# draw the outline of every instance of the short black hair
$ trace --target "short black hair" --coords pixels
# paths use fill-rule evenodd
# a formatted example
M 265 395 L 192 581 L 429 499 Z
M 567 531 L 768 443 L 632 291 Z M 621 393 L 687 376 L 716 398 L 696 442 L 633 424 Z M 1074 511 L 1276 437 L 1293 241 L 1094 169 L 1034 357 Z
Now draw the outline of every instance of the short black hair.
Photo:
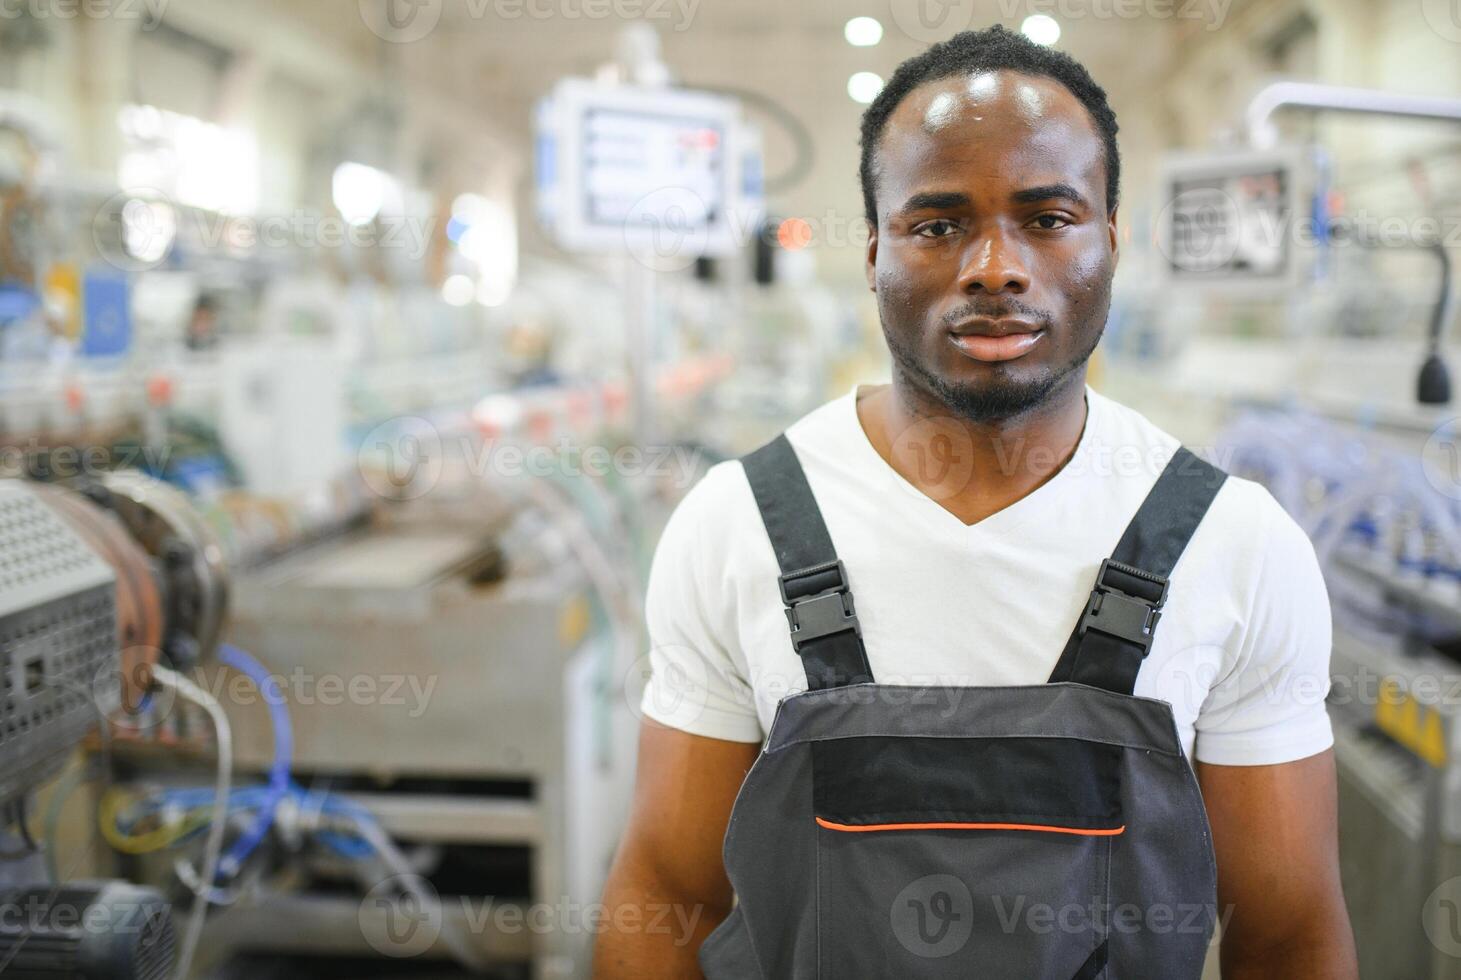
M 1005 70 L 1050 78 L 1064 85 L 1088 109 L 1104 144 L 1107 210 L 1115 210 L 1119 195 L 1120 160 L 1116 137 L 1118 126 L 1103 89 L 1095 82 L 1085 67 L 1065 53 L 1035 43 L 1022 35 L 997 25 L 981 31 L 964 31 L 901 63 L 864 113 L 861 122 L 861 156 L 859 172 L 867 219 L 876 226 L 876 178 L 874 156 L 889 117 L 906 96 L 919 85 L 956 75 L 986 71 Z

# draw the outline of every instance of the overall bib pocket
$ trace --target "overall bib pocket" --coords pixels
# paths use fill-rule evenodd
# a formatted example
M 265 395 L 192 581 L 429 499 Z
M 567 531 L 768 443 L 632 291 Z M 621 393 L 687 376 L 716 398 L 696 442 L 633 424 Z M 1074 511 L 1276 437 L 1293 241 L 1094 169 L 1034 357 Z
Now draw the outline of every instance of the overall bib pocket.
M 1102 975 L 1111 855 L 1125 829 L 1120 794 L 1122 747 L 1067 738 L 962 738 L 869 736 L 830 739 L 813 744 L 813 797 L 817 836 L 819 963 L 822 976 L 978 977 L 1065 980 Z

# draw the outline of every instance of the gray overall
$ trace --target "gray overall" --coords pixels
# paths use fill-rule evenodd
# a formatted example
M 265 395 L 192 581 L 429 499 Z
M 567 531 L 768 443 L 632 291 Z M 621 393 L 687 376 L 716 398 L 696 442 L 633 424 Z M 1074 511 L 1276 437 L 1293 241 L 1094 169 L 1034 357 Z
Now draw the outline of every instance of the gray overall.
M 708 978 L 989 978 L 993 980 L 1197 980 L 1216 919 L 1215 868 L 1205 809 L 1167 702 L 1132 696 L 1136 675 L 1152 641 L 1172 570 L 1226 475 L 1183 448 L 1171 460 L 1100 571 L 1088 604 L 1047 684 L 1017 687 L 921 688 L 880 685 L 872 679 L 848 580 L 794 451 L 783 435 L 742 461 L 776 554 L 792 642 L 805 667 L 809 690 L 781 701 L 767 742 L 740 790 L 727 830 L 723 856 L 738 905 L 700 948 L 700 963 Z

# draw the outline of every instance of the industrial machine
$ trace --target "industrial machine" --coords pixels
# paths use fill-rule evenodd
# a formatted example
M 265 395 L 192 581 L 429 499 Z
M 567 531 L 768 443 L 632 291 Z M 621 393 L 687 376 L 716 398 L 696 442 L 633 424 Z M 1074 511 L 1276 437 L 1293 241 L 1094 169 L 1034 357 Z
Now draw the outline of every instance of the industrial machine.
M 247 497 L 205 507 L 139 472 L 110 472 L 68 484 L 0 480 L 0 650 L 4 682 L 0 798 L 17 833 L 0 868 L 0 901 L 27 913 L 0 921 L 0 972 L 20 977 L 160 978 L 212 976 L 282 953 L 449 963 L 472 974 L 585 977 L 594 932 L 590 915 L 614 847 L 627 779 L 634 693 L 623 688 L 638 644 L 633 554 L 605 552 L 608 535 L 583 515 L 590 507 L 610 523 L 623 519 L 605 488 L 534 479 L 526 497 L 496 491 L 456 461 L 422 494 L 403 484 L 397 500 L 356 494 L 347 519 L 248 534 L 261 520 L 282 523 L 278 502 Z M 93 730 L 92 765 L 49 798 L 52 812 L 88 773 L 100 784 L 94 819 L 112 852 L 110 864 L 65 840 L 31 843 L 28 802 Z M 77 910 L 116 929 L 79 928 Z M 99 867 L 108 877 L 90 882 L 77 876 Z
M 111 872 L 166 892 L 204 894 L 210 912 L 192 949 L 191 976 L 227 976 L 277 957 L 331 956 L 366 963 L 405 957 L 474 974 L 586 977 L 595 928 L 594 910 L 627 804 L 639 645 L 636 536 L 627 533 L 628 512 L 666 514 L 648 480 L 632 488 L 556 472 L 516 479 L 481 472 L 488 449 L 479 440 L 454 455 L 469 433 L 431 429 L 445 456 L 410 480 L 380 431 L 363 441 L 359 466 L 322 522 L 263 498 L 235 495 L 205 508 L 134 474 L 111 474 L 87 496 L 24 484 L 26 494 L 57 494 L 128 529 L 124 541 L 153 564 L 167 586 L 126 601 L 164 613 L 147 641 L 218 710 L 212 729 L 178 691 L 153 689 L 144 672 L 111 727 L 111 788 L 100 800 L 99 824 L 117 858 Z M 224 801 L 219 847 L 211 855 L 203 840 L 218 800 Z M 231 774 L 224 792 L 211 787 L 225 757 Z
M 8 913 L 0 924 L 0 972 L 20 978 L 65 976 L 159 980 L 172 974 L 176 939 L 167 901 L 159 891 L 116 881 L 65 881 L 72 869 L 47 870 L 48 857 L 29 831 L 30 801 L 38 787 L 52 778 L 89 731 L 109 728 L 109 717 L 136 705 L 153 684 L 160 659 L 175 665 L 194 659 L 216 642 L 227 590 L 212 535 L 183 508 L 175 491 L 139 475 L 116 472 L 78 489 L 11 479 L 0 481 L 0 750 L 0 798 L 19 837 L 0 865 L 0 904 Z
M 614 841 L 611 803 L 599 787 L 610 785 L 594 720 L 605 692 L 603 637 L 595 635 L 588 584 L 561 535 L 537 513 L 479 497 L 443 503 L 429 495 L 239 574 L 229 642 L 252 653 L 279 682 L 290 713 L 289 777 L 303 786 L 327 787 L 334 803 L 368 812 L 418 872 L 432 897 L 425 905 L 408 892 L 380 893 L 386 879 L 341 862 L 338 855 L 297 854 L 262 874 L 257 901 L 246 895 L 217 917 L 207 933 L 209 956 L 276 952 L 451 958 L 473 972 L 514 963 L 543 977 L 585 976 L 591 934 L 576 930 L 562 909 L 595 902 Z M 281 765 L 265 704 L 229 699 L 237 767 L 266 777 Z M 366 890 L 367 900 L 339 888 L 353 878 Z

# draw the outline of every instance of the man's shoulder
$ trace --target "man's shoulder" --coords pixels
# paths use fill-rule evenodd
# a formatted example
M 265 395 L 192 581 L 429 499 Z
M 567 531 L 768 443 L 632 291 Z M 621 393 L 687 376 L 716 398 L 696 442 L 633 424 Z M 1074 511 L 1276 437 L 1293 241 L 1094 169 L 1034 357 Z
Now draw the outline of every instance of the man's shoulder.
M 721 561 L 750 540 L 765 540 L 765 531 L 741 458 L 732 458 L 713 464 L 678 503 L 661 538 L 660 549 L 694 548 Z M 784 430 L 805 469 L 818 470 L 822 455 L 839 453 L 838 445 L 847 441 L 838 414 L 850 410 L 843 400 L 852 396 L 845 395 L 818 406 L 794 422 Z
M 1090 418 L 1095 419 L 1098 427 L 1093 439 L 1093 449 L 1126 453 L 1139 453 L 1151 460 L 1156 467 L 1153 476 L 1160 471 L 1160 467 L 1182 443 L 1180 439 L 1153 421 L 1142 411 L 1088 386 L 1087 391 Z
M 816 435 L 830 429 L 840 431 L 844 426 L 849 411 L 855 413 L 856 388 L 826 401 L 808 411 L 786 428 L 787 436 L 795 441 L 797 437 L 806 434 Z
M 745 507 L 755 505 L 740 458 L 732 458 L 713 464 L 698 482 L 688 490 L 675 509 L 671 521 L 706 520 L 722 521 Z
M 1312 546 L 1305 531 L 1263 484 L 1227 471 L 1228 462 L 1214 447 L 1187 444 L 1133 407 L 1092 389 L 1092 399 L 1098 399 L 1105 418 L 1101 439 L 1116 445 L 1102 448 L 1121 450 L 1127 446 L 1150 454 L 1150 476 L 1154 480 L 1179 447 L 1186 448 L 1223 472 L 1223 483 L 1199 526 L 1198 542 L 1235 555 L 1242 553 L 1250 557 L 1267 548 L 1277 549 L 1289 558 L 1312 552 Z
M 1213 505 L 1216 522 L 1232 540 L 1235 547 L 1290 558 L 1307 554 L 1312 559 L 1314 548 L 1308 533 L 1262 483 L 1229 473 Z
M 1093 406 L 1098 405 L 1104 420 L 1098 439 L 1105 449 L 1134 449 L 1150 453 L 1150 475 L 1155 479 L 1179 448 L 1185 448 L 1223 472 L 1223 485 L 1212 505 L 1220 521 L 1242 520 L 1260 526 L 1269 526 L 1280 520 L 1292 520 L 1263 484 L 1229 473 L 1224 458 L 1211 447 L 1186 443 L 1152 420 L 1138 409 L 1091 389 Z
M 854 441 L 861 433 L 856 421 L 855 390 L 824 402 L 787 425 L 781 432 L 791 444 L 804 471 L 809 473 L 820 472 L 831 461 L 846 462 L 855 449 Z M 704 491 L 707 497 L 718 497 L 722 502 L 733 503 L 739 500 L 755 504 L 740 458 L 718 464 L 713 469 L 717 477 L 716 485 Z M 762 445 L 780 436 L 775 436 L 766 440 Z

